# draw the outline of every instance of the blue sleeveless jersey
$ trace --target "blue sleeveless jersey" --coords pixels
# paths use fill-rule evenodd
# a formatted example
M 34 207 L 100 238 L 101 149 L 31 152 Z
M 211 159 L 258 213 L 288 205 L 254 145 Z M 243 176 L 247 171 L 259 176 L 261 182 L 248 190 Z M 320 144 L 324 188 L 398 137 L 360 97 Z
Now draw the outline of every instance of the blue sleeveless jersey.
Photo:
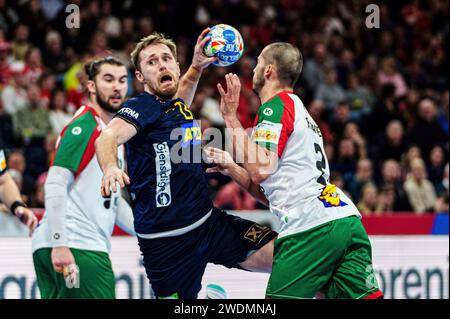
M 115 116 L 122 119 L 131 124 L 137 129 L 137 134 L 125 144 L 128 172 L 131 182 L 128 188 L 131 196 L 134 218 L 135 231 L 140 234 L 150 234 L 172 230 L 188 226 L 200 219 L 210 211 L 213 205 L 208 193 L 208 188 L 201 162 L 201 130 L 199 125 L 194 119 L 192 114 L 181 99 L 169 100 L 162 100 L 154 95 L 144 92 L 135 97 L 128 100 Z

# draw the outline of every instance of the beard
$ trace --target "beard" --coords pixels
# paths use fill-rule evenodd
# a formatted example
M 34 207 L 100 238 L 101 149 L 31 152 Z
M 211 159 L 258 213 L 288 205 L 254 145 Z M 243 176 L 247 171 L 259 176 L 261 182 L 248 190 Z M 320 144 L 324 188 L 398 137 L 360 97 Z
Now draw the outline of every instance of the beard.
M 118 107 L 115 107 L 109 103 L 108 104 L 108 100 L 102 97 L 102 96 L 98 91 L 96 96 L 98 105 L 104 110 L 110 113 L 116 113 L 121 107 L 122 103 L 120 103 Z
M 174 85 L 168 88 L 163 90 L 158 87 L 154 87 L 149 84 L 147 84 L 149 87 L 151 92 L 155 95 L 162 99 L 166 100 L 167 99 L 173 99 L 178 89 L 179 82 L 177 81 Z
M 254 93 L 258 95 L 258 96 L 265 84 L 265 79 L 262 72 L 257 73 L 259 74 L 255 74 L 255 78 L 253 82 L 253 86 L 252 88 Z

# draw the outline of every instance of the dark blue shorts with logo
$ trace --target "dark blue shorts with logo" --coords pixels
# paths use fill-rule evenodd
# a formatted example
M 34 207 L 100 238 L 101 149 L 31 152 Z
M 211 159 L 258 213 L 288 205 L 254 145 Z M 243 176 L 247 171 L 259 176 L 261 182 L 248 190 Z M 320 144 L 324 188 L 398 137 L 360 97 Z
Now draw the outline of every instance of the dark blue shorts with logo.
M 240 268 L 239 263 L 243 262 L 251 251 L 257 250 L 275 238 L 279 234 L 267 227 L 257 223 L 228 214 L 222 210 L 213 208 L 211 215 L 202 225 L 182 235 L 169 237 L 150 239 L 137 238 L 143 258 L 146 273 L 156 297 L 163 298 L 196 299 L 201 287 L 201 281 L 207 264 L 212 263 L 222 265 L 229 268 Z

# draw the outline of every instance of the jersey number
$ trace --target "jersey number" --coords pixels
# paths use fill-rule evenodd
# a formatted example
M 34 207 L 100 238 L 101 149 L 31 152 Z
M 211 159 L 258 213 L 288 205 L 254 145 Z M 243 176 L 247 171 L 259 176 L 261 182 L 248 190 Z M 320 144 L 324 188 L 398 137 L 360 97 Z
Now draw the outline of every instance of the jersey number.
M 184 116 L 186 120 L 193 120 L 193 116 L 192 112 L 188 109 L 186 105 L 180 102 L 176 102 L 174 105 L 178 107 L 180 111 L 180 113 Z
M 320 177 L 317 180 L 317 182 L 325 186 L 327 185 L 326 181 L 324 177 L 326 166 L 325 156 L 324 155 L 322 149 L 319 144 L 315 143 L 314 142 L 315 152 L 320 154 L 321 158 L 320 160 L 316 162 L 316 166 L 318 170 L 322 173 Z

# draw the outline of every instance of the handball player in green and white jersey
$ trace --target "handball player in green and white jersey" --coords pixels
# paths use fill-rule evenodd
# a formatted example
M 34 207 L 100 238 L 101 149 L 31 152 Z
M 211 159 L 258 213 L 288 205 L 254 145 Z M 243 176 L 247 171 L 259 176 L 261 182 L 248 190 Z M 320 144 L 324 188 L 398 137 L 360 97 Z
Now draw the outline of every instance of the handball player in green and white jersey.
M 100 193 L 102 173 L 96 158 L 94 144 L 103 129 L 121 106 L 128 90 L 127 69 L 120 61 L 113 57 L 104 57 L 87 64 L 84 69 L 88 76 L 87 87 L 89 102 L 78 110 L 71 121 L 62 131 L 57 142 L 56 156 L 49 170 L 45 186 L 45 214 L 34 234 L 32 241 L 33 260 L 41 297 L 45 299 L 86 298 L 115 298 L 115 279 L 109 256 L 111 234 L 116 223 L 128 233 L 134 234 L 132 210 L 119 193 L 112 194 L 107 198 L 103 198 Z M 124 168 L 124 149 L 119 147 L 117 158 L 118 164 Z
M 247 135 L 237 117 L 236 112 L 239 104 L 240 80 L 234 73 L 226 75 L 227 92 L 218 83 L 218 88 L 221 95 L 221 111 L 233 142 L 235 160 L 243 166 L 237 165 L 229 153 L 215 148 L 207 148 L 206 152 L 210 160 L 218 165 L 208 172 L 221 172 L 230 176 L 257 198 L 269 205 L 272 213 L 279 217 L 281 224 L 278 238 L 275 242 L 272 270 L 266 293 L 267 298 L 312 298 L 319 295 L 329 298 L 375 299 L 383 297 L 373 271 L 370 241 L 361 222 L 361 215 L 356 207 L 343 191 L 329 182 L 329 165 L 324 151 L 322 135 L 319 128 L 307 111 L 299 97 L 292 91 L 301 71 L 303 62 L 300 50 L 288 43 L 274 43 L 265 47 L 259 56 L 253 78 L 253 88 L 262 102 L 257 114 L 251 138 Z

